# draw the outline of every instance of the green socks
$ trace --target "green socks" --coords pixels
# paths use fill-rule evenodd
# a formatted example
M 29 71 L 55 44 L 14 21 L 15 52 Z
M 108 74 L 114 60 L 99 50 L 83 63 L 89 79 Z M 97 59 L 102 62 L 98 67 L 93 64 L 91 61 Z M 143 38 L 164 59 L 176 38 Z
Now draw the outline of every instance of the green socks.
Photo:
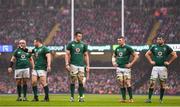
M 121 90 L 120 88 L 123 100 L 126 100 L 126 88 L 121 88 Z
M 153 92 L 154 89 L 153 88 L 149 88 L 148 99 L 151 99 Z
M 71 97 L 75 98 L 74 97 L 75 85 L 76 84 L 72 84 L 70 85 Z
M 160 100 L 164 99 L 163 98 L 165 89 L 163 88 L 161 88 L 160 91 Z
M 21 97 L 21 85 L 17 85 L 17 89 L 18 97 Z
M 27 91 L 27 84 L 24 84 L 23 87 L 23 91 L 24 97 L 26 97 Z
M 129 99 L 133 99 L 132 94 L 132 89 L 133 88 L 129 87 L 127 89 L 129 95 Z
M 83 84 L 79 84 L 79 88 L 78 89 L 80 98 L 81 97 L 83 97 L 84 89 Z

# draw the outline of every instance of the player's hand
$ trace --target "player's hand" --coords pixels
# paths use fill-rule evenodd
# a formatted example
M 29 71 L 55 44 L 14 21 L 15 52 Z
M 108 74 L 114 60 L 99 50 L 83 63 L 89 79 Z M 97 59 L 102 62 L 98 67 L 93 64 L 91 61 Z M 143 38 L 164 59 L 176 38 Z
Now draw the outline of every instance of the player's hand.
M 155 65 L 155 61 L 150 61 L 150 64 Z
M 13 70 L 12 67 L 9 67 L 8 70 L 8 74 L 11 74 Z
M 67 71 L 71 72 L 70 71 L 70 65 L 68 63 L 66 66 Z
M 167 61 L 165 61 L 164 64 L 168 66 L 169 65 L 171 64 Z
M 125 65 L 125 67 L 130 68 L 131 68 L 133 64 L 131 63 L 129 63 Z
M 86 71 L 89 72 L 90 71 L 90 67 L 88 66 L 86 66 Z
M 118 67 L 118 64 L 114 63 L 113 64 L 114 67 Z
M 51 67 L 49 65 L 47 68 L 47 72 L 51 72 Z

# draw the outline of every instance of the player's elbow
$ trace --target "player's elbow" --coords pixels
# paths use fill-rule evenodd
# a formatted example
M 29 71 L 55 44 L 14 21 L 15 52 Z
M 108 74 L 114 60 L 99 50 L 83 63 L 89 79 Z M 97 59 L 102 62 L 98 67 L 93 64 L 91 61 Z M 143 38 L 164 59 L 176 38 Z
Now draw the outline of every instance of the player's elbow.
M 149 55 L 147 52 L 145 55 L 146 58 L 150 56 Z
M 176 53 L 175 52 L 174 57 L 176 59 L 178 57 Z

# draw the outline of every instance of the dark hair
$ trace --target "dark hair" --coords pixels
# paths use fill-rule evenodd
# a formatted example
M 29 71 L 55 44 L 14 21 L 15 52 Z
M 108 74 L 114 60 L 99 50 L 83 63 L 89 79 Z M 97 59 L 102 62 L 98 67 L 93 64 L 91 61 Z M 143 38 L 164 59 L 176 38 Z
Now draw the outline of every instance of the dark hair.
M 119 36 L 118 39 L 126 39 L 122 36 Z
M 79 34 L 84 34 L 82 32 L 78 31 L 75 33 L 75 37 L 76 36 Z
M 38 42 L 42 43 L 42 39 L 40 38 L 39 38 L 34 39 Z
M 162 35 L 158 35 L 157 38 L 161 38 L 161 39 L 165 40 L 164 36 Z

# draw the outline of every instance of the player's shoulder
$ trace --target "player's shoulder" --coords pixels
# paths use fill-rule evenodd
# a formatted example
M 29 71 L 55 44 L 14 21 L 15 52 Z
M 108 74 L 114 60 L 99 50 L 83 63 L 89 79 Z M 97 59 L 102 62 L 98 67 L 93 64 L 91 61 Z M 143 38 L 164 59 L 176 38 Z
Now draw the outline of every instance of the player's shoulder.
M 19 50 L 19 48 L 16 48 L 13 52 L 15 55 Z
M 43 45 L 42 48 L 49 48 L 47 46 Z
M 132 48 L 130 45 L 126 44 L 125 47 L 126 48 Z
M 71 45 L 75 43 L 75 41 L 70 41 L 66 44 Z
M 87 43 L 82 41 L 80 43 L 84 45 L 85 46 L 87 46 Z
M 115 49 L 115 51 L 120 48 L 122 48 L 118 45 Z
M 151 50 L 155 48 L 158 48 L 158 45 L 157 44 L 153 44 L 149 46 L 151 47 L 149 49 Z
M 163 45 L 167 48 L 171 48 L 169 45 L 165 44 Z
M 126 44 L 125 47 L 127 49 L 133 50 L 133 49 L 130 45 Z

